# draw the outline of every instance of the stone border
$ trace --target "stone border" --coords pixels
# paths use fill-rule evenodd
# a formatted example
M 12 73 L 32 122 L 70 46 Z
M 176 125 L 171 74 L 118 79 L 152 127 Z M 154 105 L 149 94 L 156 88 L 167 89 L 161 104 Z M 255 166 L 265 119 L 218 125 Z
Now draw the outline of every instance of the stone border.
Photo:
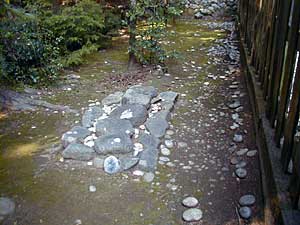
M 300 217 L 300 211 L 292 209 L 290 200 L 287 194 L 287 189 L 289 182 L 289 176 L 283 172 L 280 162 L 280 149 L 276 147 L 273 140 L 274 134 L 274 129 L 272 129 L 265 115 L 265 103 L 262 91 L 258 83 L 255 78 L 256 76 L 254 68 L 250 64 L 250 60 L 247 53 L 248 51 L 247 47 L 243 44 L 244 41 L 239 32 L 240 49 L 241 55 L 241 63 L 243 67 L 242 73 L 244 74 L 244 79 L 247 87 L 254 118 L 255 134 L 254 133 L 259 150 L 259 154 L 264 205 L 264 220 L 265 224 L 298 224 Z M 240 25 L 238 22 L 238 31 L 240 31 Z

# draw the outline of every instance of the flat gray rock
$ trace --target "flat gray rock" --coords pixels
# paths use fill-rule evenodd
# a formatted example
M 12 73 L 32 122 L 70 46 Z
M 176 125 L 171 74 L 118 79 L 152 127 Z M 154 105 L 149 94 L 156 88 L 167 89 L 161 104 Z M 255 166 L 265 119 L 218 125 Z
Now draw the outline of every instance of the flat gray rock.
M 159 94 L 159 98 L 162 99 L 163 102 L 169 102 L 174 103 L 176 100 L 178 96 L 178 93 L 171 91 L 165 91 L 167 92 L 162 92 Z
M 131 104 L 139 104 L 143 105 L 148 109 L 150 105 L 151 99 L 152 97 L 149 95 L 139 93 L 132 89 L 128 89 L 125 93 L 122 99 L 122 105 Z
M 120 163 L 121 170 L 124 171 L 128 170 L 137 165 L 140 159 L 136 157 L 123 157 L 119 159 Z
M 120 170 L 121 169 L 119 160 L 114 156 L 111 156 L 107 157 L 104 161 L 104 170 L 106 173 L 113 174 L 119 172 Z
M 104 111 L 100 107 L 94 106 L 85 111 L 82 118 L 82 126 L 87 128 L 92 127 L 92 126 L 96 119 L 103 115 Z
M 148 113 L 146 107 L 142 105 L 138 104 L 126 104 L 128 105 L 123 105 L 118 107 L 111 113 L 110 117 L 114 117 L 120 119 L 124 119 L 129 120 L 132 124 L 134 127 L 141 125 L 146 121 Z
M 163 119 L 167 121 L 171 120 L 170 119 L 170 111 L 164 110 L 162 110 L 158 112 L 153 115 L 153 118 L 158 118 Z
M 248 195 L 243 195 L 239 200 L 239 204 L 242 206 L 250 206 L 254 204 L 256 200 L 254 195 L 250 194 L 246 194 Z
M 4 197 L 0 197 L 0 216 L 6 216 L 11 214 L 14 213 L 15 209 L 15 205 L 14 200 L 13 202 L 10 198 Z
M 192 196 L 188 197 L 184 199 L 183 199 L 182 203 L 185 207 L 192 208 L 197 206 L 199 202 L 195 197 L 190 197 Z
M 95 142 L 95 149 L 97 153 L 101 155 L 114 154 L 125 154 L 133 151 L 133 144 L 129 136 L 125 134 L 108 134 L 98 138 Z
M 147 120 L 145 124 L 146 128 L 148 129 L 151 134 L 158 138 L 160 138 L 164 136 L 169 126 L 168 122 L 164 119 L 159 117 L 152 117 Z
M 124 93 L 122 92 L 116 92 L 112 94 L 111 94 L 106 97 L 101 101 L 103 105 L 105 105 L 109 106 L 115 104 L 119 104 L 121 101 L 123 97 Z
M 70 143 L 83 142 L 84 139 L 92 133 L 87 129 L 83 127 L 79 126 L 75 126 L 69 131 L 63 134 L 62 139 L 62 141 L 63 147 L 67 147 Z
M 156 97 L 158 94 L 157 90 L 152 86 L 145 86 L 139 85 L 135 85 L 131 87 L 130 88 L 130 89 L 137 93 L 145 95 L 149 95 L 152 98 Z
M 203 216 L 203 214 L 201 210 L 196 208 L 191 208 L 183 212 L 183 216 L 182 216 L 184 221 L 189 222 L 195 222 L 201 220 Z
M 251 217 L 252 213 L 251 208 L 247 207 L 248 206 L 244 206 L 240 208 L 239 211 L 240 216 L 244 219 L 249 219 Z
M 158 153 L 158 147 L 160 143 L 159 139 L 149 134 L 143 134 L 139 137 L 138 141 L 143 144 L 144 148 L 144 150 L 140 153 L 139 158 L 140 156 L 139 167 L 140 168 L 147 171 L 155 171 L 156 167 L 157 167 Z
M 108 118 L 101 120 L 97 121 L 96 126 L 96 132 L 98 136 L 109 134 L 126 134 L 130 135 L 134 133 L 134 129 L 130 121 L 126 120 L 119 119 L 115 118 Z
M 93 149 L 82 144 L 76 143 L 72 143 L 68 145 L 67 148 L 63 150 L 62 154 L 63 158 L 67 159 L 71 159 L 85 161 L 91 160 L 95 155 L 95 151 Z

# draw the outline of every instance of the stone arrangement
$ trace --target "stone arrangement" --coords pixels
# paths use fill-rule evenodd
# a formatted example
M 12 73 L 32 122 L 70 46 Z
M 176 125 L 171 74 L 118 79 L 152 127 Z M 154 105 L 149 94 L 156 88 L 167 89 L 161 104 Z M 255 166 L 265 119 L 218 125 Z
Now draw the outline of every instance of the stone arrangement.
M 194 14 L 195 18 L 200 19 L 207 16 L 215 16 L 223 13 L 225 9 L 237 10 L 236 9 L 236 0 L 186 0 L 185 8 L 186 6 L 186 8 L 194 10 Z
M 156 169 L 160 144 L 169 126 L 170 113 L 176 101 L 178 94 L 174 92 L 169 91 L 158 93 L 154 87 L 148 86 L 134 85 L 124 92 L 116 92 L 107 96 L 102 100 L 101 104 L 92 106 L 84 112 L 82 117 L 81 126 L 75 126 L 69 131 L 63 134 L 62 139 L 63 151 L 61 152 L 63 159 L 69 159 L 82 161 L 86 161 L 98 168 L 103 168 L 105 172 L 112 174 L 127 170 L 133 167 L 145 171 L 152 172 Z
M 189 222 L 195 222 L 201 220 L 203 216 L 203 213 L 201 209 L 195 208 L 198 206 L 199 202 L 195 197 L 189 196 L 182 200 L 182 204 L 183 206 L 189 208 L 183 212 L 182 217 L 184 221 Z

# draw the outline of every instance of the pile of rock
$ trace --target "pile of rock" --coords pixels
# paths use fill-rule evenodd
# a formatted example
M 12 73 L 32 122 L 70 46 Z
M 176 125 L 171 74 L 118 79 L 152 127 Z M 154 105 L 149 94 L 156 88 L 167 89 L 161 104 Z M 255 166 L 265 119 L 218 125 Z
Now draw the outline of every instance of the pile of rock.
M 224 13 L 224 10 L 236 10 L 236 0 L 186 0 L 186 5 L 185 3 L 186 8 L 194 10 L 195 19 L 196 18 L 200 19 L 207 16 L 216 16 Z
M 170 113 L 174 105 L 178 95 L 177 93 L 170 91 L 159 93 L 153 86 L 146 86 L 136 85 L 129 88 L 125 93 L 121 92 L 116 92 L 106 97 L 102 101 L 102 105 L 94 105 L 84 112 L 82 119 L 82 126 L 75 126 L 69 131 L 63 134 L 62 138 L 62 142 L 64 149 L 62 152 L 62 158 L 83 161 L 89 161 L 89 164 L 99 168 L 103 168 L 106 172 L 111 174 L 127 170 L 135 166 L 145 171 L 154 171 L 156 168 L 160 142 L 169 126 Z

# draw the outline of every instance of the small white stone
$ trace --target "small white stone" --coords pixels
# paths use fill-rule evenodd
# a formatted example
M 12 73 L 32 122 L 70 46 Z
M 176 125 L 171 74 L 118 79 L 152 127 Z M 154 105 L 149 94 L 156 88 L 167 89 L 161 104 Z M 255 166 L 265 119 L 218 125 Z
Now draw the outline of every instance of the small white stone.
M 92 192 L 96 192 L 96 187 L 94 185 L 90 185 L 89 187 L 89 191 Z
M 117 143 L 120 143 L 121 141 L 121 139 L 119 138 L 114 138 L 114 140 L 113 141 Z
M 192 209 L 189 209 L 185 211 L 184 212 L 182 218 L 183 216 L 183 220 L 185 220 L 187 222 L 192 222 L 201 220 L 203 216 L 203 212 L 199 209 L 195 208 L 190 208 Z
M 184 199 L 183 198 L 182 204 L 187 207 L 192 208 L 197 206 L 199 202 L 198 201 L 195 197 L 188 197 Z
M 166 156 L 170 155 L 170 150 L 167 148 L 162 148 L 161 151 L 162 155 Z
M 171 140 L 165 140 L 165 146 L 168 148 L 173 148 L 174 146 L 173 141 Z
M 133 175 L 138 176 L 143 176 L 144 174 L 144 172 L 140 170 L 135 170 L 134 172 L 133 170 Z

